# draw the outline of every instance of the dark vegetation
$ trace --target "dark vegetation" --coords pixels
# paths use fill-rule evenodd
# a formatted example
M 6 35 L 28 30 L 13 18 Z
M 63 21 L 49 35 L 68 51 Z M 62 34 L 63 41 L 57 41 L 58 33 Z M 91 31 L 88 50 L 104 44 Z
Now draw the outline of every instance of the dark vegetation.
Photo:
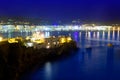
M 61 58 L 61 56 L 66 55 L 66 56 L 70 55 L 70 51 L 73 50 L 77 49 L 76 43 L 73 41 L 69 42 L 71 43 L 66 43 L 58 47 L 48 49 L 44 48 L 38 49 L 30 48 L 26 48 L 21 42 L 19 43 L 13 43 L 11 44 L 7 42 L 0 43 L 0 80 L 18 80 L 21 76 L 23 74 L 27 71 L 29 71 L 35 67 L 35 66 L 39 64 L 40 65 L 41 65 L 47 61 L 49 60 L 53 60 Z

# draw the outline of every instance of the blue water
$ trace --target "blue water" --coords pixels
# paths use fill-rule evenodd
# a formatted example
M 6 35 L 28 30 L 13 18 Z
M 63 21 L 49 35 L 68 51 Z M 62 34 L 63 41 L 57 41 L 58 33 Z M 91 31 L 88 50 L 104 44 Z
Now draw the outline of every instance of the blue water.
M 119 64 L 114 64 L 113 59 L 111 61 L 111 56 L 107 57 L 108 54 L 106 53 L 106 49 L 102 48 L 101 49 L 97 48 L 94 48 L 90 54 L 90 52 L 86 53 L 82 53 L 78 52 L 78 54 L 68 59 L 57 62 L 52 62 L 54 63 L 49 62 L 45 63 L 45 65 L 41 68 L 37 70 L 29 76 L 29 79 L 34 80 L 115 80 L 120 79 L 119 76 L 120 71 L 119 66 Z
M 65 59 L 63 59 L 51 62 L 50 61 L 45 63 L 42 67 L 38 67 L 34 70 L 29 73 L 26 74 L 21 77 L 21 80 L 120 80 L 120 75 L 119 77 L 120 71 L 120 44 L 119 39 L 120 41 L 120 35 L 119 31 L 110 31 L 102 32 L 104 31 L 96 32 L 98 31 L 90 32 L 72 32 L 66 31 L 68 32 L 46 32 L 50 34 L 46 36 L 50 36 L 55 35 L 55 36 L 62 35 L 68 35 L 72 37 L 77 43 L 80 48 L 78 51 L 79 52 L 74 52 L 75 55 L 73 55 Z M 115 46 L 111 48 L 106 46 L 108 43 L 111 43 Z M 92 49 L 90 50 L 86 50 L 86 47 L 91 47 Z

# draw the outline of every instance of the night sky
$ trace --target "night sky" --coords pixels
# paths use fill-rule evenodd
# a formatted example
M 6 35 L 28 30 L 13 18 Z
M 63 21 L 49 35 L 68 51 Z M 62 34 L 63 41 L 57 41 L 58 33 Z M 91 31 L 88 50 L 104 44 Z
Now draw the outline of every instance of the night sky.
M 80 19 L 80 21 L 91 22 L 108 22 L 115 23 L 113 22 L 119 23 L 120 21 L 120 1 L 118 0 L 0 0 L 0 16 L 14 17 L 18 16 L 27 17 L 39 18 L 50 21 L 60 21 L 60 20 L 64 22 L 66 21 L 70 21 L 78 19 Z

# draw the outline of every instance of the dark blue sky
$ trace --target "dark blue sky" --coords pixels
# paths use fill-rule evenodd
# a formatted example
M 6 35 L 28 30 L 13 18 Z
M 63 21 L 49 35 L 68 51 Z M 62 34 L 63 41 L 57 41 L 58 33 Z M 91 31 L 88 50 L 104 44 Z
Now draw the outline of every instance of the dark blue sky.
M 120 20 L 120 1 L 118 0 L 0 0 L 0 16 L 20 16 L 40 18 L 50 21 L 60 21 L 58 20 L 66 21 L 70 21 L 76 19 L 80 19 L 81 21 L 92 22 L 119 22 Z

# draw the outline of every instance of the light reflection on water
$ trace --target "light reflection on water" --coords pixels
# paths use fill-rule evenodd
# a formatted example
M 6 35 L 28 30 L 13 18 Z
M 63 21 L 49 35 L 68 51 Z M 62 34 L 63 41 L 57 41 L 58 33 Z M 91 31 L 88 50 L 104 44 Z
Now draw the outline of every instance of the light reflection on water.
M 97 32 L 97 38 L 98 40 L 100 36 L 100 32 Z
M 51 64 L 52 63 L 49 62 L 45 63 L 45 76 L 46 80 L 51 80 L 52 71 Z
M 112 40 L 115 40 L 115 31 L 113 31 Z
M 108 31 L 108 40 L 110 40 L 110 31 Z
M 60 60 L 53 62 L 46 62 L 43 67 L 38 68 L 37 70 L 31 73 L 29 74 L 31 75 L 24 76 L 21 80 L 120 80 L 119 73 L 120 75 L 120 52 L 119 54 L 120 49 L 119 47 L 115 47 L 114 50 L 105 46 L 109 43 L 112 43 L 116 45 L 120 45 L 120 41 L 119 43 L 120 37 L 120 32 L 118 31 L 91 31 L 87 32 L 83 31 L 79 32 L 71 31 L 63 32 L 59 32 L 55 31 L 57 32 L 44 32 L 47 37 L 49 36 L 56 35 L 54 36 L 64 35 L 68 35 L 72 37 L 78 44 L 81 48 L 78 52 L 75 52 L 76 55 L 73 56 L 64 60 Z M 6 37 L 23 36 L 28 36 L 32 34 L 32 33 L 8 33 L 4 34 L 1 34 Z M 91 46 L 93 47 L 90 51 L 89 49 L 87 50 L 84 48 L 87 46 Z M 29 76 L 29 79 L 28 78 Z
M 103 31 L 102 36 L 103 41 L 105 38 L 105 31 Z
M 118 30 L 117 37 L 117 41 L 119 41 L 119 37 L 120 39 L 119 35 L 120 37 L 119 33 L 120 34 Z

